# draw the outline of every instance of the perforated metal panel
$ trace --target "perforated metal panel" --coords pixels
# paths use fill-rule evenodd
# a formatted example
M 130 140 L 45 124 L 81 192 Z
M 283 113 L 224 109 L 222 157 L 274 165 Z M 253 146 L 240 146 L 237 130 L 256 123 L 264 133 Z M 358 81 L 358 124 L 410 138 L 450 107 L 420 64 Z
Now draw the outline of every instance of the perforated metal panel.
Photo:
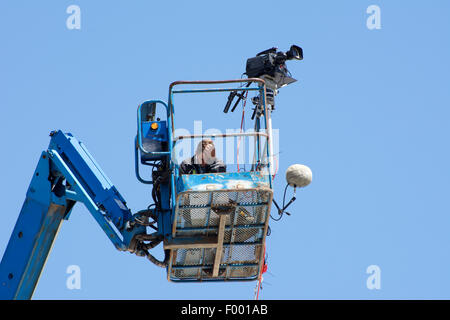
M 171 249 L 171 257 L 168 269 L 168 279 L 174 281 L 195 281 L 216 280 L 220 281 L 233 280 L 253 280 L 258 278 L 263 260 L 263 247 L 267 230 L 268 219 L 272 197 L 272 190 L 268 188 L 260 188 L 256 189 L 205 191 L 186 191 L 178 194 L 173 226 L 172 243 L 165 243 L 165 247 Z

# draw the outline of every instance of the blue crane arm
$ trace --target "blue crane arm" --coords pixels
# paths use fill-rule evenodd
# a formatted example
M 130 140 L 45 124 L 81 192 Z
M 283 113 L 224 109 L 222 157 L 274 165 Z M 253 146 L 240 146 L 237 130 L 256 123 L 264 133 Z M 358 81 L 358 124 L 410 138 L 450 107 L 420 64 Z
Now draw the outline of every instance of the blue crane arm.
M 84 204 L 114 245 L 118 250 L 134 252 L 133 244 L 136 235 L 145 233 L 145 227 L 130 224 L 133 220 L 133 216 L 121 195 L 100 168 L 83 144 L 70 134 L 55 130 L 51 134 L 51 140 L 47 151 L 42 152 L 27 192 L 26 197 L 19 216 L 0 264 L 0 299 L 30 299 L 32 296 L 55 238 L 63 220 L 67 220 L 75 203 L 80 201 Z

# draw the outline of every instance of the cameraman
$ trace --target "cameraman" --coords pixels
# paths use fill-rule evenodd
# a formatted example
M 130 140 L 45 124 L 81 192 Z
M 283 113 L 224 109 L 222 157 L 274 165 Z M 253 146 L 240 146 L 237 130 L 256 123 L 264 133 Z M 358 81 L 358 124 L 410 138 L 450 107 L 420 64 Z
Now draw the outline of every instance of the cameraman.
M 213 141 L 210 139 L 203 139 L 198 145 L 195 153 L 193 157 L 186 159 L 181 163 L 180 168 L 180 174 L 194 174 L 211 173 L 226 172 L 226 166 L 221 160 L 216 158 L 215 153 L 215 147 Z

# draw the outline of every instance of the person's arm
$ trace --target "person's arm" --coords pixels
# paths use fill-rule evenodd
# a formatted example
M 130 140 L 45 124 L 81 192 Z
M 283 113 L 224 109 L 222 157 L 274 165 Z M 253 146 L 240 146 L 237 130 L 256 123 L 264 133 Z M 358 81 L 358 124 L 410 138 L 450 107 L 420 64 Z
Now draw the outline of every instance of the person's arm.
M 210 168 L 210 172 L 214 173 L 225 172 L 226 172 L 226 166 L 223 162 L 223 161 L 217 159 L 213 164 L 211 164 Z
M 192 163 L 193 163 L 193 159 L 191 158 L 184 160 L 180 165 L 180 174 L 192 174 L 194 167 Z

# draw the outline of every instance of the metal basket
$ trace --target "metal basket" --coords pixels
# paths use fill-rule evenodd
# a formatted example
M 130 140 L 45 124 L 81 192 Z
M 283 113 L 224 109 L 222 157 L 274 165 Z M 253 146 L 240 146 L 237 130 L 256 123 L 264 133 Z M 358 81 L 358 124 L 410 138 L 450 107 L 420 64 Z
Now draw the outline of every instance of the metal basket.
M 272 196 L 272 189 L 264 187 L 259 188 L 209 191 L 188 191 L 182 192 L 177 195 L 175 214 L 173 224 L 172 240 L 165 242 L 165 249 L 171 250 L 168 272 L 168 279 L 172 281 L 205 281 L 254 280 L 258 278 L 264 258 L 263 253 Z

